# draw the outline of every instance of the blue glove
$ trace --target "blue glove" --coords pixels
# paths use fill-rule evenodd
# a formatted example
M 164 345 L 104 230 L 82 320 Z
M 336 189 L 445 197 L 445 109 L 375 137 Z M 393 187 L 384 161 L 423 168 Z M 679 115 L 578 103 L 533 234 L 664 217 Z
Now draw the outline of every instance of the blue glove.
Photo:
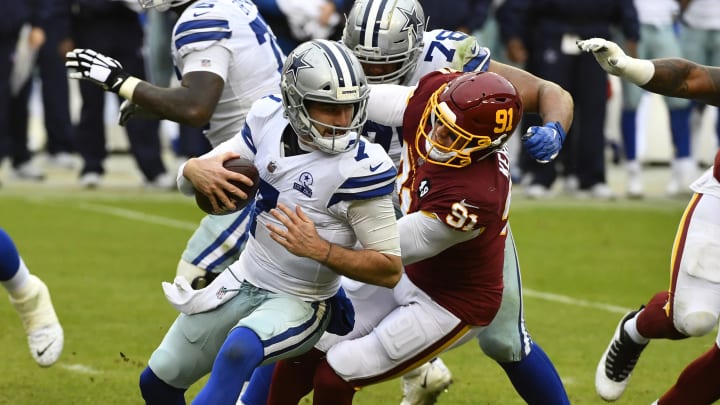
M 531 126 L 521 138 L 523 144 L 530 156 L 540 163 L 547 163 L 555 159 L 561 149 L 566 136 L 565 132 L 560 123 L 556 121 L 548 123 L 543 126 Z

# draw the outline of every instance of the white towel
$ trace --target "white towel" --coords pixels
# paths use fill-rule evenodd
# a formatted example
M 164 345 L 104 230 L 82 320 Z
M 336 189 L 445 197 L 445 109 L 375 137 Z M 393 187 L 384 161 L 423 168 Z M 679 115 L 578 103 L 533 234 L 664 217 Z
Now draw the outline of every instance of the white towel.
M 162 282 L 162 287 L 166 297 L 172 306 L 181 312 L 188 315 L 210 311 L 218 307 L 237 295 L 242 281 L 237 278 L 230 270 L 225 270 L 214 280 L 206 287 L 199 290 L 193 289 L 185 278 L 180 276 L 176 277 L 172 283 L 166 282 Z

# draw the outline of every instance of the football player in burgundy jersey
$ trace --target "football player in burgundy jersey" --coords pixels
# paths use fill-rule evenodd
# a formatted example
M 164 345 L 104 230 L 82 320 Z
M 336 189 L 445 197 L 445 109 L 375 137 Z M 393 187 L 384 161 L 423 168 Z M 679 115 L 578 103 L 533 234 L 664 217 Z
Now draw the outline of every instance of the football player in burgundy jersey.
M 715 155 L 714 166 L 703 173 L 690 187 L 694 193 L 682 217 L 674 242 L 671 263 L 671 289 L 655 294 L 639 311 L 631 311 L 622 318 L 596 369 L 596 391 L 606 401 L 618 400 L 626 388 L 631 374 L 643 350 L 651 339 L 677 339 L 706 335 L 717 326 L 720 315 L 720 150 Z M 609 73 L 625 79 L 649 91 L 668 96 L 692 99 L 715 106 L 720 106 L 720 68 L 701 65 L 681 58 L 671 58 L 647 60 L 628 57 L 617 44 L 599 37 L 577 42 L 581 50 L 593 53 L 602 68 Z M 674 385 L 654 403 L 659 405 L 682 404 L 710 404 L 720 399 L 720 332 L 712 348 L 685 368 Z
M 372 90 L 368 110 L 370 119 L 389 125 L 402 123 L 404 140 L 397 187 L 404 216 L 398 221 L 405 274 L 394 289 L 375 289 L 371 305 L 356 305 L 356 328 L 343 338 L 326 333 L 314 350 L 303 356 L 277 365 L 268 404 L 295 403 L 314 387 L 313 404 L 349 404 L 358 388 L 400 376 L 440 353 L 473 339 L 492 321 L 502 300 L 504 254 L 512 185 L 506 144 L 523 114 L 524 95 L 535 109 L 538 96 L 520 92 L 505 77 L 489 72 L 466 73 L 445 69 L 426 75 L 416 87 L 377 85 Z

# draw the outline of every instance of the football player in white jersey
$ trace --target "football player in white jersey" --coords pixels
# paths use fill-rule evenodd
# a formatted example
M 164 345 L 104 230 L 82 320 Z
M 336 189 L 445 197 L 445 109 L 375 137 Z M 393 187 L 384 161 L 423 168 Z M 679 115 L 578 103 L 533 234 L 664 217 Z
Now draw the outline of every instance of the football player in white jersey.
M 181 14 L 173 29 L 172 54 L 181 86 L 170 88 L 158 87 L 128 75 L 114 59 L 87 49 L 75 49 L 66 55 L 66 65 L 72 78 L 89 80 L 127 99 L 121 107 L 121 124 L 135 115 L 165 119 L 192 126 L 205 128 L 205 135 L 213 147 L 233 136 L 241 130 L 252 102 L 264 96 L 278 92 L 282 65 L 285 57 L 275 41 L 275 37 L 252 2 L 248 0 L 138 0 L 144 8 L 155 8 L 161 11 L 170 9 Z M 178 264 L 177 273 L 200 287 L 235 260 L 246 241 L 247 228 L 251 220 L 253 206 L 232 215 L 209 215 L 204 217 L 195 233 L 191 236 Z
M 490 71 L 506 77 L 522 91 L 528 88 L 528 83 L 547 83 L 545 94 L 537 101 L 547 108 L 563 112 L 561 122 L 544 117 L 545 127 L 531 127 L 522 139 L 524 147 L 538 161 L 547 162 L 555 158 L 561 147 L 572 119 L 572 98 L 560 88 L 514 67 L 492 60 L 489 49 L 478 44 L 475 38 L 464 33 L 439 29 L 425 32 L 424 27 L 424 12 L 418 0 L 358 0 L 350 11 L 342 39 L 362 63 L 370 83 L 416 85 L 423 76 L 442 67 L 463 71 Z M 524 321 L 520 269 L 512 233 L 508 231 L 504 271 L 505 286 L 501 308 L 495 320 L 477 337 L 482 350 L 501 365 L 519 394 L 529 403 L 569 404 L 569 400 L 555 367 L 537 343 L 531 338 Z M 424 365 L 403 378 L 403 405 L 421 404 L 441 393 L 451 382 L 450 373 L 440 359 Z M 400 164 L 397 151 L 402 149 L 402 133 L 399 129 L 385 126 L 369 121 L 365 128 L 376 141 L 389 146 L 389 154 Z M 538 111 L 535 105 L 526 105 L 525 110 L 531 112 Z
M 195 404 L 235 404 L 243 383 L 257 366 L 300 354 L 312 347 L 325 329 L 343 334 L 352 329 L 352 322 L 344 313 L 352 308 L 340 289 L 340 275 L 389 288 L 398 282 L 402 273 L 399 241 L 392 199 L 397 170 L 382 147 L 362 140 L 359 133 L 367 115 L 366 107 L 369 89 L 359 63 L 349 50 L 336 42 L 316 40 L 302 44 L 289 55 L 282 71 L 281 94 L 265 97 L 253 104 L 242 131 L 200 158 L 191 159 L 179 169 L 178 184 L 182 192 L 191 195 L 198 189 L 222 207 L 235 208 L 226 192 L 242 198 L 248 197 L 228 181 L 250 182 L 245 176 L 224 169 L 221 162 L 240 155 L 253 160 L 260 173 L 261 182 L 255 206 L 257 211 L 248 242 L 239 259 L 203 290 L 183 289 L 209 300 L 208 306 L 179 316 L 151 357 L 139 381 L 145 403 L 181 403 L 186 388 L 212 370 L 208 383 L 195 398 Z M 178 277 L 175 282 L 183 285 L 183 278 Z
M 638 311 L 631 311 L 621 319 L 606 350 L 597 365 L 595 383 L 599 396 L 607 401 L 616 401 L 623 393 L 642 352 L 651 339 L 680 339 L 705 335 L 717 327 L 720 316 L 720 151 L 717 151 L 713 166 L 702 174 L 690 187 L 695 192 L 682 217 L 672 249 L 670 289 L 656 294 Z M 673 58 L 647 60 L 628 57 L 616 43 L 600 38 L 592 38 L 578 42 L 579 48 L 586 52 L 592 52 L 602 68 L 607 72 L 625 79 L 649 91 L 668 96 L 685 98 L 720 107 L 720 68 L 700 65 L 685 59 Z M 720 399 L 720 331 L 714 345 L 705 353 L 685 368 L 674 385 L 654 403 L 659 405 L 712 404 Z

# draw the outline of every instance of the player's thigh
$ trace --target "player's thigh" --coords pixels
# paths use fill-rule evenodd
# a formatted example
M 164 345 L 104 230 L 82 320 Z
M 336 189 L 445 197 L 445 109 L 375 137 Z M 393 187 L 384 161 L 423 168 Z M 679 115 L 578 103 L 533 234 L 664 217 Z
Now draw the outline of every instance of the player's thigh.
M 294 357 L 304 353 L 309 350 L 316 344 L 327 327 L 330 316 L 330 307 L 325 301 L 317 302 L 306 302 L 293 295 L 269 293 L 262 303 L 248 315 L 238 322 L 238 326 L 246 327 L 254 331 L 260 339 L 264 347 L 264 354 L 263 365 L 285 358 Z
M 429 359 L 443 351 L 457 346 L 475 337 L 482 328 L 473 328 L 463 324 L 461 320 L 435 302 L 410 282 L 406 275 L 401 280 L 395 288 L 396 297 L 401 303 L 379 323 L 371 333 L 359 338 L 343 341 L 330 348 L 327 355 L 328 362 L 340 377 L 348 381 L 352 380 L 358 385 L 364 385 L 363 380 L 382 380 L 399 375 Z
M 342 340 L 347 340 L 366 335 L 390 312 L 397 306 L 394 298 L 392 289 L 364 283 L 343 277 L 342 280 L 342 286 L 345 291 L 347 296 L 352 302 L 355 313 L 355 323 L 352 331 L 346 335 L 342 336 L 329 333 L 325 333 L 321 338 L 315 348 L 325 352 L 333 345 Z
M 253 214 L 251 209 L 246 209 L 238 212 L 226 215 L 206 215 L 201 221 L 199 226 L 190 238 L 182 255 L 183 260 L 196 265 L 208 271 L 217 272 L 221 271 L 237 259 L 247 239 L 247 230 Z
M 210 371 L 214 360 L 228 333 L 238 322 L 238 320 L 250 313 L 256 300 L 242 291 L 238 295 L 213 311 L 190 315 L 180 314 L 166 334 L 161 343 L 151 356 L 148 364 L 156 375 L 165 382 L 175 387 L 187 388 Z
M 522 291 L 520 269 L 517 257 L 517 252 L 512 235 L 510 232 L 506 238 L 505 257 L 503 271 L 504 286 L 501 305 L 498 312 L 493 320 L 478 336 L 478 341 L 483 352 L 497 362 L 511 362 L 521 360 L 524 352 L 529 350 L 528 344 L 530 340 L 528 333 L 525 327 L 524 316 L 522 312 Z
M 673 320 L 678 329 L 687 333 L 686 326 L 690 315 L 700 313 L 706 313 L 712 316 L 717 321 L 720 311 L 720 198 L 706 194 L 694 195 L 681 221 L 681 226 L 676 237 L 673 254 L 675 266 L 674 275 Z

